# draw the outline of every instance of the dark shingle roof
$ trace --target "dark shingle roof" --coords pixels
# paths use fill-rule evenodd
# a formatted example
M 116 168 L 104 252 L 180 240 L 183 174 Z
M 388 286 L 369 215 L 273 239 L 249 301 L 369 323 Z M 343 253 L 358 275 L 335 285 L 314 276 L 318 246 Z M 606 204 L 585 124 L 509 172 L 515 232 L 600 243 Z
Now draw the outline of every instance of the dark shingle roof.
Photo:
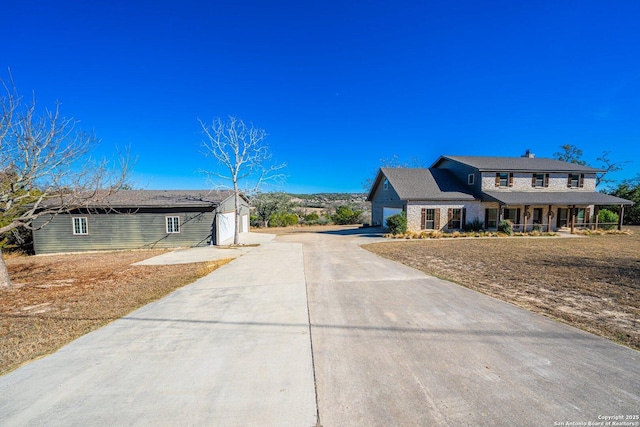
M 436 167 L 442 160 L 448 159 L 471 166 L 481 171 L 485 171 L 490 172 L 494 171 L 531 172 L 572 172 L 591 173 L 602 172 L 602 170 L 594 168 L 552 159 L 542 158 L 514 157 L 473 156 L 472 156 L 441 156 L 431 167 Z
M 102 197 L 98 194 L 95 198 L 96 202 L 83 203 L 82 206 L 100 208 L 104 207 L 113 208 L 165 208 L 188 207 L 217 207 L 222 202 L 233 195 L 233 192 L 229 190 L 121 190 L 113 194 Z M 43 204 L 52 206 L 60 203 L 56 199 L 52 199 Z
M 606 205 L 633 205 L 631 201 L 602 193 L 597 192 L 579 191 L 563 192 L 555 191 L 530 191 L 522 192 L 500 191 L 488 191 L 483 193 L 490 198 L 507 205 Z
M 413 168 L 381 168 L 381 172 L 389 181 L 402 200 L 476 200 L 478 197 L 473 193 L 471 189 L 459 181 L 450 171 L 441 169 Z M 377 183 L 380 178 L 380 174 L 378 178 Z

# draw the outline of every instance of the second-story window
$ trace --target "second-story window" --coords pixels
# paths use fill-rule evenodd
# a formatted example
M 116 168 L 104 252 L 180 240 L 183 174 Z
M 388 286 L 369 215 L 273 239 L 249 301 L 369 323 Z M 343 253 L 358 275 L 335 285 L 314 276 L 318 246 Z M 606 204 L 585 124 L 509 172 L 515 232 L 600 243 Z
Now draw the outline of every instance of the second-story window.
M 584 185 L 584 174 L 569 174 L 568 177 L 567 187 L 570 188 L 582 188 Z
M 389 179 L 385 178 L 383 184 L 383 189 L 386 190 L 388 189 L 388 180 Z
M 513 173 L 499 172 L 497 174 L 496 172 L 495 186 L 498 187 L 512 187 L 513 185 Z
M 548 187 L 549 185 L 549 174 L 539 173 L 534 173 L 532 177 L 532 186 L 535 187 Z

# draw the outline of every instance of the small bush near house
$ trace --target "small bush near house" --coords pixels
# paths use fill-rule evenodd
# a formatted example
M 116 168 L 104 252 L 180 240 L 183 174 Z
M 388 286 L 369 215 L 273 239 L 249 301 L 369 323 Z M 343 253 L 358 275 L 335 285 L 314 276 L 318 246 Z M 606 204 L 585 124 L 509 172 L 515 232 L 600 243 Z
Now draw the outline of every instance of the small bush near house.
M 405 234 L 407 231 L 407 222 L 406 213 L 402 212 L 401 214 L 397 214 L 389 216 L 386 220 L 387 226 L 391 234 Z
M 607 209 L 601 209 L 598 214 L 598 222 L 604 225 L 600 226 L 602 229 L 609 230 L 614 229 L 619 220 L 619 215 L 616 213 Z
M 352 208 L 348 206 L 341 206 L 336 209 L 336 212 L 331 218 L 336 225 L 342 225 L 357 224 L 361 222 L 361 216 L 364 211 L 358 210 L 352 210 Z
M 499 222 L 498 228 L 498 232 L 500 232 L 508 235 L 512 235 L 513 233 L 513 228 L 512 223 L 508 220 L 503 220 Z
M 464 228 L 464 231 L 480 231 L 484 228 L 484 224 L 483 221 L 482 221 L 477 218 L 476 217 L 473 221 L 469 222 L 467 222 Z
M 272 215 L 269 219 L 268 227 L 283 227 L 297 225 L 299 221 L 298 215 L 292 213 L 288 213 L 280 212 L 281 213 L 276 213 Z

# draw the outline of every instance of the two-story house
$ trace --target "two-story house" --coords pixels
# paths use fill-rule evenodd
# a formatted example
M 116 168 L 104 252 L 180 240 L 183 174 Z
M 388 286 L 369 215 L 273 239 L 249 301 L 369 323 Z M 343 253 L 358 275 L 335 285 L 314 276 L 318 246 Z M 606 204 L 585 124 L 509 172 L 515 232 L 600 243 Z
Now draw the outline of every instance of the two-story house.
M 496 229 L 500 220 L 509 220 L 516 230 L 527 231 L 537 227 L 544 231 L 597 225 L 598 207 L 605 205 L 617 205 L 621 207 L 620 228 L 625 206 L 633 205 L 631 201 L 595 191 L 596 183 L 596 174 L 603 171 L 591 167 L 555 160 L 535 157 L 528 152 L 522 157 L 442 156 L 429 168 L 380 168 L 367 199 L 372 203 L 372 224 L 386 226 L 386 217 L 403 211 L 407 213 L 408 229 L 413 231 L 428 230 L 462 230 L 466 223 L 476 220 L 483 223 L 485 229 Z

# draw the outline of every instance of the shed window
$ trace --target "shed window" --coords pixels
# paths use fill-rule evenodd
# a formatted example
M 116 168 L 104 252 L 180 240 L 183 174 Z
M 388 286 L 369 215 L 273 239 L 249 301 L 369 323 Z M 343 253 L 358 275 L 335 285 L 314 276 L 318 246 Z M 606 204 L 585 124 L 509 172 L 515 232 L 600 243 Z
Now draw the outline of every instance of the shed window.
M 180 218 L 177 216 L 168 216 L 170 217 L 166 217 L 166 232 L 169 233 L 179 233 L 180 231 Z
M 468 174 L 468 185 L 474 185 L 475 179 L 475 175 L 473 174 Z
M 73 220 L 73 234 L 76 235 L 87 235 L 88 233 L 87 218 L 85 217 L 74 217 Z
M 385 178 L 383 184 L 383 189 L 386 190 L 388 189 L 388 180 L 389 179 Z

